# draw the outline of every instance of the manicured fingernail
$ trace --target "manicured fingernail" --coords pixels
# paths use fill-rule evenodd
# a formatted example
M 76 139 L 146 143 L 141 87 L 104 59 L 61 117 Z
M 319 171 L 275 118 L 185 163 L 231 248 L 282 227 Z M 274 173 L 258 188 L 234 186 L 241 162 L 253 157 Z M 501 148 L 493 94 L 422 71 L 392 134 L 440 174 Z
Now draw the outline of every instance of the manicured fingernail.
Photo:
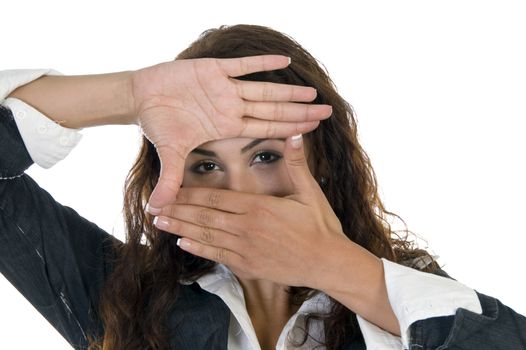
M 168 222 L 166 219 L 160 218 L 157 216 L 156 216 L 153 221 L 153 224 L 157 227 L 161 229 L 169 228 L 168 227 L 169 223 Z
M 182 249 L 187 248 L 191 246 L 191 243 L 187 240 L 180 238 L 176 241 L 177 245 L 181 247 Z
M 302 146 L 302 134 L 298 134 L 291 137 L 291 144 L 293 148 L 298 149 Z
M 145 210 L 149 213 L 153 215 L 157 215 L 161 213 L 161 209 L 150 206 L 149 202 L 148 204 L 147 202 Z
M 291 62 L 291 57 L 288 57 L 288 63 L 290 66 Z

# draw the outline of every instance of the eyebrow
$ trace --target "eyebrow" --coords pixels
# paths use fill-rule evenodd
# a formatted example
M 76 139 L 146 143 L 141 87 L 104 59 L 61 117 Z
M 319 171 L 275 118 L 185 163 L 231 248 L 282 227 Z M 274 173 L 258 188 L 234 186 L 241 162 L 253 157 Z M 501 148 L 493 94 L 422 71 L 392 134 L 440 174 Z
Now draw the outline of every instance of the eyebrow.
M 271 139 L 267 138 L 264 138 L 260 139 L 256 139 L 252 141 L 245 146 L 241 149 L 240 153 L 244 153 L 252 148 L 265 141 L 270 140 L 278 140 L 284 142 L 285 142 L 285 138 Z M 195 148 L 195 149 L 191 151 L 191 153 L 195 153 L 211 157 L 217 157 L 217 155 L 215 152 L 199 148 Z

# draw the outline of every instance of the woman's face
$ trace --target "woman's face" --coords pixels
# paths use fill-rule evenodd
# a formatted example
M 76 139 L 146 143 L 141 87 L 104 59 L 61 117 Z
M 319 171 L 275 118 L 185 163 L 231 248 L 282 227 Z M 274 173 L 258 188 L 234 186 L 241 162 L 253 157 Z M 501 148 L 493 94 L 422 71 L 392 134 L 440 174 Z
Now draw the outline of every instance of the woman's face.
M 209 187 L 276 196 L 285 196 L 292 193 L 293 188 L 288 175 L 284 158 L 285 139 L 267 139 L 234 138 L 208 142 L 199 146 L 190 153 L 185 163 L 185 169 L 182 187 Z

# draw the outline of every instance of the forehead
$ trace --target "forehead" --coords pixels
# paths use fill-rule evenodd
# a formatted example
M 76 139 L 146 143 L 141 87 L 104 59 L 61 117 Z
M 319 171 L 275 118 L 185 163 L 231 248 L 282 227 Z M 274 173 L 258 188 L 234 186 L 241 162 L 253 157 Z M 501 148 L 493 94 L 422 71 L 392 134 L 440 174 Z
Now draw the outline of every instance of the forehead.
M 254 138 L 230 138 L 226 139 L 215 140 L 204 143 L 197 147 L 202 149 L 221 148 L 238 148 L 240 149 L 246 145 L 258 139 Z
M 285 138 L 275 139 L 268 139 L 246 138 L 231 138 L 229 139 L 215 140 L 203 144 L 199 146 L 191 152 L 200 153 L 213 151 L 224 152 L 229 152 L 233 151 L 237 153 L 244 153 L 257 146 L 262 144 L 266 147 L 274 147 L 283 148 L 285 144 Z

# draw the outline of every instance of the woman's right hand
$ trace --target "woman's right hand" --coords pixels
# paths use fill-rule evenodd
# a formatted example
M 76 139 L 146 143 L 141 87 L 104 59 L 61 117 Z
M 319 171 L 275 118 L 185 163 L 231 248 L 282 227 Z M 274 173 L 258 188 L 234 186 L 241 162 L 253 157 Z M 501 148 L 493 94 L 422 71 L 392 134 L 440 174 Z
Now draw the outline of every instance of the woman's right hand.
M 329 117 L 332 111 L 329 105 L 316 105 L 293 102 L 311 102 L 316 96 L 315 88 L 262 82 L 241 81 L 233 78 L 251 73 L 286 68 L 290 62 L 286 56 L 266 55 L 230 59 L 214 59 L 210 58 L 186 60 L 175 60 L 139 70 L 132 74 L 132 95 L 137 124 L 141 127 L 143 133 L 155 146 L 161 161 L 161 171 L 159 181 L 149 200 L 149 211 L 155 215 L 155 208 L 161 208 L 173 201 L 182 182 L 184 163 L 190 151 L 201 144 L 211 140 L 234 137 L 268 138 L 283 137 L 307 132 L 316 128 L 320 120 Z

